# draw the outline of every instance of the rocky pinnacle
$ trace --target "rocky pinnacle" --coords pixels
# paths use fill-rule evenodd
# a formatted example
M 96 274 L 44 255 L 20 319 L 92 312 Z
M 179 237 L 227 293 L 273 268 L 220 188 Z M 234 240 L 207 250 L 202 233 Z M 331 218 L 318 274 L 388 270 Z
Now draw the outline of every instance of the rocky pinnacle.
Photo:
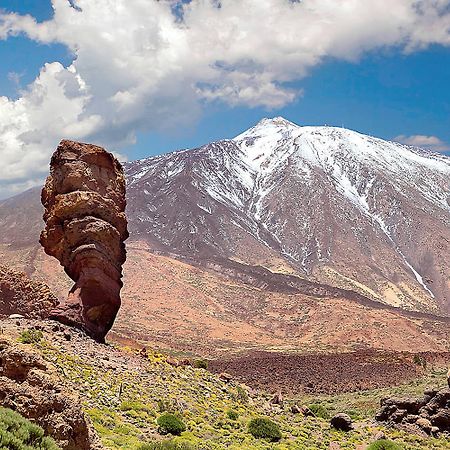
M 125 195 L 126 186 L 122 167 L 113 155 L 98 146 L 63 140 L 53 155 L 50 164 L 50 174 L 42 191 L 41 199 L 45 209 L 44 218 L 46 225 L 39 240 L 46 253 L 58 259 L 68 275 L 75 283 L 65 300 L 51 312 L 51 318 L 82 329 L 89 335 L 102 343 L 107 333 L 111 328 L 121 304 L 120 293 L 122 286 L 122 266 L 126 259 L 126 254 L 124 242 L 128 237 L 125 209 L 126 204 Z

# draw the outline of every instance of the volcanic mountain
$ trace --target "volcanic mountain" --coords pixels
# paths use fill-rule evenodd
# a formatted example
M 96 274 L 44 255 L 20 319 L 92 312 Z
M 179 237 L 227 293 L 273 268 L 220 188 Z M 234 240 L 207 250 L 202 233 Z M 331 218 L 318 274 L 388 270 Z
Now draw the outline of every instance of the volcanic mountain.
M 450 312 L 450 256 L 448 247 L 450 236 L 450 158 L 363 135 L 349 130 L 329 127 L 300 127 L 282 118 L 264 120 L 234 139 L 216 142 L 194 150 L 183 151 L 128 164 L 129 209 L 134 237 L 147 240 L 154 248 L 202 260 L 206 258 L 233 260 L 251 266 L 260 265 L 276 272 L 287 272 L 333 285 L 345 286 L 385 303 L 420 310 Z
M 296 348 L 314 342 L 319 345 L 355 344 L 393 347 L 398 334 L 425 349 L 446 348 L 448 319 L 436 317 L 450 315 L 450 158 L 416 148 L 367 136 L 343 128 L 298 126 L 282 118 L 263 120 L 234 139 L 215 142 L 196 149 L 178 151 L 125 164 L 128 185 L 129 255 L 125 271 L 124 305 L 116 328 L 117 333 L 143 340 L 188 342 L 183 349 L 204 344 L 206 335 L 224 347 L 237 345 L 286 346 Z M 42 227 L 39 215 L 37 190 L 32 190 L 15 198 L 0 202 L 1 250 L 11 264 L 46 280 L 58 293 L 63 280 L 56 271 L 56 265 L 37 250 L 37 230 Z

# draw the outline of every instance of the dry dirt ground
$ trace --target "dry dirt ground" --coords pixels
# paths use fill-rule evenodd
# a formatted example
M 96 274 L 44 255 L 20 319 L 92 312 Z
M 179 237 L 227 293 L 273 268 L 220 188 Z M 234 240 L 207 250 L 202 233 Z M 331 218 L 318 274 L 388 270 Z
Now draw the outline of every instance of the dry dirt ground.
M 213 358 L 224 357 L 245 351 L 318 352 L 337 351 L 346 352 L 373 348 L 384 351 L 428 351 L 441 352 L 450 351 L 450 320 L 414 315 L 381 306 L 373 307 L 342 298 L 318 298 L 306 295 L 271 291 L 234 280 L 220 273 L 195 266 L 172 257 L 153 253 L 145 244 L 134 243 L 128 246 L 128 257 L 125 267 L 124 287 L 122 291 L 122 305 L 110 337 L 125 343 L 174 351 Z M 65 297 L 72 284 L 56 260 L 45 255 L 41 249 L 31 252 L 29 248 L 14 251 L 4 246 L 0 246 L 0 261 L 8 261 L 9 267 L 27 272 L 34 279 L 45 281 L 59 298 Z

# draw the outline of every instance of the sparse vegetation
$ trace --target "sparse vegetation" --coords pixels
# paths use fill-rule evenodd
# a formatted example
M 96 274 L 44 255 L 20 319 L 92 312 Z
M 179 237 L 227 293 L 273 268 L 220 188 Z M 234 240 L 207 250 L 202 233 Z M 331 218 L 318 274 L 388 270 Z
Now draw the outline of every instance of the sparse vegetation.
M 367 449 L 368 450 L 402 450 L 402 447 L 401 447 L 395 443 L 395 442 L 383 439 L 384 440 L 379 440 L 372 443 Z
M 235 400 L 241 403 L 245 404 L 249 403 L 248 402 L 249 397 L 247 392 L 245 389 L 238 385 L 236 388 L 236 395 L 234 396 Z
M 161 413 L 168 412 L 172 412 L 173 410 L 172 403 L 170 400 L 164 399 L 159 399 L 157 403 L 158 405 L 158 411 Z
M 0 407 L 0 450 L 61 450 L 50 437 L 45 437 L 43 429 L 29 421 L 14 411 Z
M 417 365 L 423 367 L 425 370 L 427 366 L 427 362 L 425 358 L 418 354 L 415 354 L 413 358 L 413 362 Z
M 179 435 L 187 429 L 183 421 L 178 416 L 169 413 L 165 413 L 158 417 L 157 422 L 161 434 L 166 434 Z
M 236 421 L 239 417 L 239 413 L 236 411 L 232 409 L 228 409 L 230 410 L 227 410 L 227 417 L 231 420 Z
M 388 440 L 395 442 L 401 450 L 442 450 L 450 448 L 445 437 L 437 439 L 415 435 L 385 427 L 372 421 L 379 404 L 380 398 L 390 396 L 420 396 L 426 387 L 446 386 L 446 371 L 442 369 L 428 370 L 423 377 L 395 387 L 333 395 L 304 395 L 293 399 L 286 398 L 284 408 L 274 413 L 268 403 L 271 396 L 249 392 L 245 387 L 236 383 L 229 384 L 221 382 L 212 374 L 189 366 L 173 367 L 165 363 L 165 356 L 149 350 L 143 367 L 122 367 L 117 371 L 103 370 L 102 356 L 92 360 L 90 351 L 73 353 L 45 340 L 37 349 L 60 370 L 66 380 L 84 393 L 85 410 L 90 416 L 105 447 L 112 450 L 140 450 L 143 445 L 156 450 L 327 450 L 332 442 L 337 442 L 342 450 L 353 450 L 371 443 L 375 434 L 382 431 Z M 313 404 L 320 405 L 332 416 L 339 412 L 349 413 L 354 420 L 364 424 L 351 433 L 344 434 L 330 427 L 329 419 L 290 413 L 291 402 L 301 406 Z M 152 441 L 158 428 L 156 418 L 166 412 L 176 415 L 187 426 L 182 435 L 165 441 Z M 278 424 L 282 437 L 278 442 L 253 437 L 247 426 L 257 413 Z M 234 411 L 239 415 L 235 421 L 229 418 L 228 411 Z
M 141 445 L 137 450 L 194 450 L 194 448 L 191 444 L 184 442 L 178 443 L 171 440 L 169 441 L 165 441 L 145 444 Z
M 249 423 L 248 428 L 249 433 L 254 437 L 258 439 L 266 439 L 272 442 L 276 442 L 280 440 L 282 436 L 279 426 L 274 422 L 271 419 L 264 417 L 253 418 Z
M 27 329 L 29 330 L 24 330 L 21 334 L 18 340 L 22 343 L 29 344 L 33 344 L 38 343 L 42 340 L 43 336 L 43 335 L 42 331 L 35 329 Z
M 309 408 L 316 418 L 321 418 L 326 420 L 330 419 L 331 416 L 327 408 L 320 404 L 314 404 L 314 403 L 309 405 Z

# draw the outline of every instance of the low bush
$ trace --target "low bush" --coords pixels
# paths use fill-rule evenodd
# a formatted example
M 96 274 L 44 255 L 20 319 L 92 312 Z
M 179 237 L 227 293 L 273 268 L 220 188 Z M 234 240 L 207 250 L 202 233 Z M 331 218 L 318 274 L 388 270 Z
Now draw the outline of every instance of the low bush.
M 196 359 L 193 364 L 194 368 L 198 368 L 207 369 L 208 367 L 208 361 L 204 359 Z
M 43 335 L 42 331 L 34 329 L 27 329 L 29 330 L 24 330 L 21 334 L 19 338 L 19 342 L 27 344 L 38 343 L 42 340 L 43 336 Z
M 235 421 L 239 418 L 239 413 L 234 410 L 230 409 L 231 410 L 227 410 L 226 414 L 229 419 Z
M 161 434 L 166 434 L 179 435 L 187 429 L 183 421 L 177 416 L 169 413 L 165 413 L 158 417 L 157 422 Z
M 45 437 L 43 429 L 29 421 L 14 411 L 0 407 L 0 450 L 60 450 L 53 439 L 49 437 Z
M 378 440 L 369 445 L 370 446 L 366 449 L 369 450 L 402 450 L 402 447 L 395 443 L 395 442 L 383 439 L 382 440 Z
M 248 425 L 248 432 L 254 437 L 258 439 L 266 439 L 272 442 L 275 442 L 280 440 L 282 436 L 279 426 L 269 418 L 259 417 L 251 420 Z
M 323 405 L 319 404 L 312 404 L 308 406 L 308 407 L 315 417 L 321 418 L 327 420 L 331 418 L 329 411 Z
M 237 387 L 236 385 L 236 394 L 232 396 L 234 400 L 240 402 L 244 404 L 247 404 L 249 400 L 249 396 L 247 391 L 245 389 L 238 385 Z

